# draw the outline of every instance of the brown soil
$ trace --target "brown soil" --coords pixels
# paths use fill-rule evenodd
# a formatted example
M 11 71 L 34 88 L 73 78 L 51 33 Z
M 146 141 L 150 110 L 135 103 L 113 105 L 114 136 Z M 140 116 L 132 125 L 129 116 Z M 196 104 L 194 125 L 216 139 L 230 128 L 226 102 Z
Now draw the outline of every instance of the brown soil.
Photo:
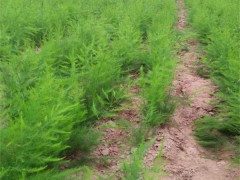
M 131 96 L 128 100 L 122 103 L 121 108 L 124 110 L 117 112 L 117 117 L 113 118 L 108 118 L 99 120 L 99 121 L 96 125 L 95 129 L 103 134 L 100 140 L 101 143 L 96 149 L 90 156 L 94 161 L 92 168 L 94 170 L 103 177 L 112 179 L 122 179 L 123 175 L 121 171 L 121 163 L 129 161 L 131 153 L 131 146 L 130 142 L 133 130 L 139 126 L 141 112 L 140 107 L 142 103 L 140 96 L 139 97 L 140 87 L 138 86 L 133 86 L 126 92 Z M 129 127 L 125 129 L 120 129 L 117 125 L 114 129 L 110 127 L 122 120 L 127 120 L 129 123 Z M 132 71 L 131 75 L 131 79 L 134 80 L 138 78 L 138 74 Z M 101 128 L 105 125 L 107 125 L 106 129 Z
M 199 43 L 195 41 L 190 41 L 185 43 L 189 51 L 181 51 L 178 56 L 182 60 L 177 69 L 176 78 L 172 85 L 174 89 L 172 93 L 174 95 L 181 98 L 180 102 L 173 115 L 171 120 L 171 124 L 159 130 L 157 134 L 157 140 L 148 152 L 145 160 L 146 166 L 151 166 L 158 153 L 161 142 L 163 139 L 163 153 L 167 163 L 165 169 L 166 172 L 170 174 L 168 177 L 164 177 L 159 179 L 168 180 L 231 180 L 240 178 L 240 171 L 236 169 L 230 169 L 229 160 L 230 159 L 215 157 L 217 159 L 210 159 L 206 157 L 212 156 L 212 153 L 198 145 L 194 138 L 193 122 L 202 116 L 206 115 L 211 116 L 215 114 L 211 103 L 214 99 L 213 94 L 218 90 L 211 81 L 212 80 L 200 77 L 195 70 L 200 67 L 195 63 L 200 61 L 198 57 L 200 53 L 197 49 Z M 187 11 L 183 2 L 179 0 L 177 3 L 179 9 L 178 22 L 176 26 L 178 30 L 183 31 L 186 27 L 186 15 Z

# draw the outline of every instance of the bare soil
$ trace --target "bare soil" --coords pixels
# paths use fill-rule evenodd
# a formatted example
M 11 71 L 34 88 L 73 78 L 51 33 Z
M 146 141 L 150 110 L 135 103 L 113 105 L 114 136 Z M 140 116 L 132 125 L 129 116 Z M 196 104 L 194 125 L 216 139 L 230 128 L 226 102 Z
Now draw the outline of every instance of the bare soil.
M 121 163 L 129 161 L 131 154 L 131 137 L 134 130 L 139 127 L 141 113 L 140 109 L 142 102 L 139 94 L 140 90 L 140 86 L 135 85 L 130 88 L 127 92 L 131 97 L 126 101 L 121 104 L 122 110 L 117 113 L 117 117 L 113 118 L 108 118 L 99 120 L 99 121 L 96 125 L 95 129 L 103 134 L 100 140 L 101 143 L 90 156 L 94 159 L 94 164 L 92 167 L 95 171 L 103 177 L 111 179 L 122 179 L 123 175 L 121 171 Z M 116 124 L 122 120 L 129 121 L 128 127 L 124 129 L 119 128 Z M 131 79 L 134 80 L 138 78 L 138 74 L 132 71 L 131 75 Z M 101 128 L 105 125 L 105 129 Z
M 171 93 L 176 96 L 181 98 L 181 99 L 172 117 L 170 125 L 167 125 L 159 130 L 157 134 L 157 139 L 153 147 L 149 150 L 145 159 L 145 163 L 149 166 L 151 166 L 158 153 L 161 142 L 163 140 L 163 151 L 164 157 L 167 162 L 165 169 L 165 171 L 170 175 L 159 179 L 168 180 L 227 180 L 240 179 L 240 170 L 236 169 L 230 168 L 229 158 L 216 157 L 213 159 L 207 158 L 214 154 L 203 148 L 196 142 L 193 134 L 194 130 L 194 126 L 193 125 L 194 121 L 205 115 L 210 116 L 214 115 L 214 110 L 211 102 L 215 100 L 213 95 L 217 90 L 216 86 L 212 83 L 210 79 L 206 79 L 199 76 L 195 70 L 200 67 L 197 62 L 201 60 L 197 57 L 202 53 L 197 50 L 199 43 L 196 41 L 189 41 L 185 44 L 188 50 L 181 51 L 178 55 L 181 62 L 177 68 L 177 72 L 175 80 L 172 85 L 174 90 Z M 186 27 L 186 19 L 187 11 L 183 2 L 179 0 L 177 3 L 179 9 L 178 20 L 176 27 L 179 31 L 184 31 Z

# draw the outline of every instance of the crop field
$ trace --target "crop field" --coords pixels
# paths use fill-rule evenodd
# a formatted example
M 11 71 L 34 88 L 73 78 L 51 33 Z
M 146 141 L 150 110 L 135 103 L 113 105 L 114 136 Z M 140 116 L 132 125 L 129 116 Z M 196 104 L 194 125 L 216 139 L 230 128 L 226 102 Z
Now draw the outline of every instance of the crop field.
M 160 129 L 173 124 L 170 120 L 174 112 L 182 104 L 183 95 L 172 95 L 173 83 L 177 73 L 176 69 L 181 61 L 178 54 L 185 48 L 180 47 L 184 32 L 180 32 L 175 26 L 178 21 L 178 10 L 177 3 L 173 0 L 50 0 L 0 0 L 0 179 L 8 180 L 77 179 L 116 179 L 110 174 L 101 174 L 92 155 L 99 146 L 104 146 L 102 141 L 106 127 L 111 125 L 110 132 L 121 129 L 121 133 L 129 134 L 122 143 L 125 147 L 124 151 L 129 150 L 130 156 L 120 163 L 119 178 L 129 180 L 148 179 L 155 173 L 157 178 L 164 173 L 162 167 L 149 171 L 144 165 L 144 158 L 148 148 L 152 146 L 157 138 L 154 133 Z M 205 116 L 195 121 L 195 135 L 200 145 L 216 150 L 225 149 L 233 151 L 233 161 L 239 163 L 240 127 L 240 73 L 239 46 L 240 36 L 238 0 L 220 0 L 216 1 L 200 0 L 185 0 L 188 11 L 188 17 L 189 25 L 193 30 L 197 40 L 201 43 L 200 48 L 206 54 L 201 57 L 204 68 L 199 68 L 199 74 L 205 78 L 211 79 L 217 87 L 218 92 L 214 95 L 216 99 L 214 103 L 214 116 Z M 158 152 L 156 167 L 165 166 L 161 156 L 164 156 L 163 144 Z M 107 159 L 100 159 L 101 164 L 107 163 Z M 108 148 L 101 156 L 109 155 Z M 133 115 L 137 117 L 137 123 L 132 121 Z M 128 118 L 121 117 L 125 113 L 128 112 Z M 134 108 L 134 104 L 138 104 L 138 109 Z M 118 156 L 122 155 L 119 149 Z
M 161 124 L 169 114 L 168 109 L 158 108 L 159 104 L 167 103 L 167 93 L 168 87 L 173 77 L 173 68 L 175 63 L 172 57 L 174 34 L 172 27 L 175 21 L 175 4 L 173 0 L 151 1 L 137 0 L 117 1 L 111 0 L 69 1 L 55 0 L 51 1 L 43 0 L 39 1 L 23 0 L 19 1 L 13 0 L 1 0 L 1 41 L 0 53 L 1 63 L 1 142 L 0 146 L 1 156 L 1 178 L 6 179 L 21 179 L 33 177 L 40 172 L 54 168 L 68 152 L 79 151 L 80 147 L 84 150 L 90 146 L 88 141 L 80 137 L 88 133 L 94 137 L 98 136 L 90 130 L 94 122 L 101 118 L 111 116 L 120 103 L 126 96 L 125 91 L 130 83 L 129 72 L 141 73 L 142 84 L 149 84 L 142 87 L 142 96 L 147 100 L 147 104 L 143 107 L 145 116 L 144 121 L 149 124 Z

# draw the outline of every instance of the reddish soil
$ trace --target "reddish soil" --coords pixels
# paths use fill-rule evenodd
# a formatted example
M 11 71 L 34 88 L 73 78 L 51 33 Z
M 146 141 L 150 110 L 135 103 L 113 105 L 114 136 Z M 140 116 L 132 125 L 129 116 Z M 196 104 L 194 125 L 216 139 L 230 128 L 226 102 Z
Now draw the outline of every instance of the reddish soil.
M 200 53 L 197 49 L 199 43 L 195 41 L 185 42 L 188 49 L 188 51 L 183 51 L 178 54 L 181 61 L 177 69 L 176 78 L 172 85 L 174 89 L 172 93 L 174 95 L 181 98 L 181 99 L 172 117 L 170 125 L 168 125 L 157 132 L 157 139 L 153 146 L 149 150 L 145 159 L 146 166 L 151 166 L 158 153 L 161 142 L 163 139 L 163 153 L 164 158 L 167 162 L 165 169 L 165 171 L 171 175 L 159 179 L 166 180 L 231 180 L 240 178 L 240 170 L 230 168 L 229 160 L 220 158 L 212 159 L 206 158 L 213 154 L 203 148 L 195 141 L 193 133 L 194 131 L 193 122 L 205 115 L 211 116 L 215 114 L 211 103 L 214 99 L 213 94 L 218 90 L 211 81 L 212 80 L 200 77 L 196 72 L 196 68 L 200 67 L 195 63 L 200 61 L 198 57 Z M 186 27 L 186 15 L 187 11 L 182 1 L 177 1 L 179 11 L 178 22 L 176 26 L 178 30 L 183 31 Z
M 122 179 L 123 173 L 120 171 L 121 167 L 121 163 L 129 160 L 131 153 L 131 148 L 130 141 L 133 130 L 137 128 L 139 124 L 140 120 L 141 111 L 140 110 L 141 103 L 141 99 L 139 95 L 140 90 L 140 86 L 132 86 L 127 92 L 131 97 L 127 101 L 122 103 L 123 110 L 119 111 L 117 114 L 118 116 L 114 118 L 101 119 L 96 125 L 95 129 L 103 133 L 103 135 L 100 139 L 101 143 L 91 155 L 91 157 L 95 160 L 93 169 L 95 169 L 102 177 L 118 179 Z M 132 126 L 124 130 L 118 129 L 119 127 L 114 128 L 108 127 L 103 131 L 101 125 L 112 124 L 117 123 L 118 121 L 123 119 L 129 121 L 129 125 Z M 138 76 L 134 71 L 131 75 L 132 80 L 136 79 Z

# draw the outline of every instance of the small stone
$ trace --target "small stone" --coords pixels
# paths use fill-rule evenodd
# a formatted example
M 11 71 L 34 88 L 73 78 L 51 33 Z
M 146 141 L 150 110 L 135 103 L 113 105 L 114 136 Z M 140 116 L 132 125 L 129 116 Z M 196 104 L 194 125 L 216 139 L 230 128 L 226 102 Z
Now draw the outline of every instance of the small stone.
M 103 149 L 101 152 L 102 155 L 105 156 L 109 155 L 109 151 L 110 153 L 109 149 Z
M 214 115 L 214 112 L 209 112 L 210 115 Z
M 121 155 L 120 158 L 123 159 L 125 158 L 125 155 Z

